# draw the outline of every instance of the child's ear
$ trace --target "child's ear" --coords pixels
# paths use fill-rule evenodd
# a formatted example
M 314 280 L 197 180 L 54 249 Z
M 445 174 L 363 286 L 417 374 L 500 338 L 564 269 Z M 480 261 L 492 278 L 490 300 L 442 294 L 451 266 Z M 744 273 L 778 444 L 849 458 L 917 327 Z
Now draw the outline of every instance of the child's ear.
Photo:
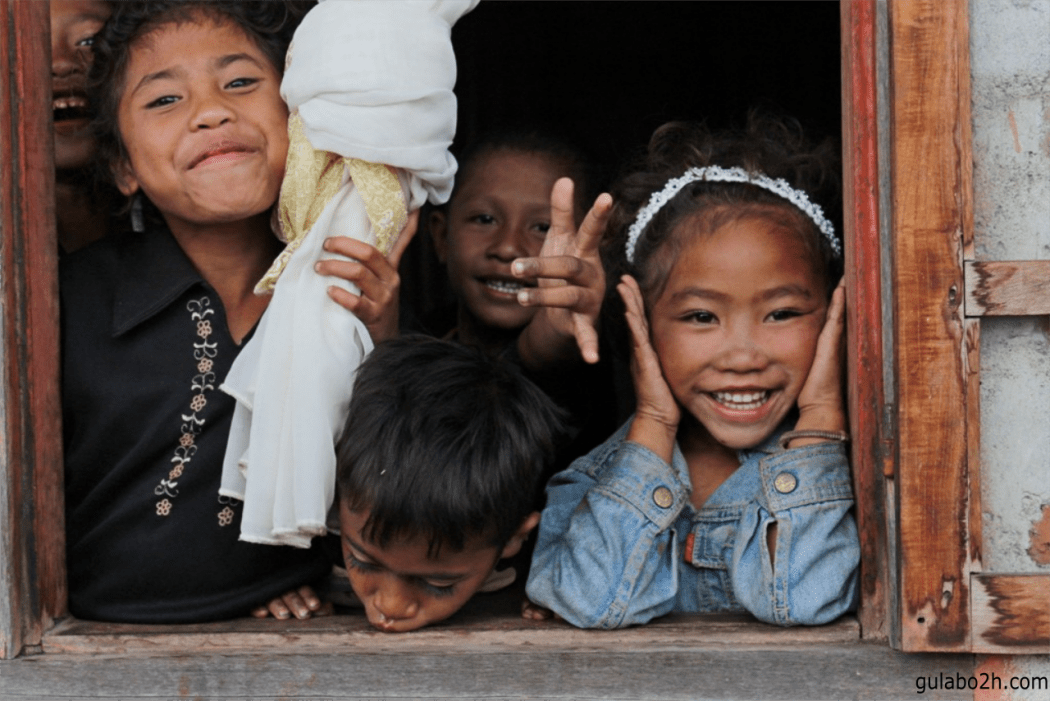
M 428 221 L 430 234 L 431 234 L 437 256 L 439 260 L 442 264 L 446 264 L 448 230 L 446 213 L 442 210 L 435 209 L 430 213 Z
M 123 159 L 111 168 L 117 187 L 124 196 L 129 197 L 137 192 L 139 188 L 138 181 L 130 164 L 127 159 Z
M 500 556 L 501 559 L 511 557 L 517 554 L 527 539 L 530 533 L 538 524 L 540 520 L 540 512 L 534 511 L 529 514 L 522 522 L 519 528 L 514 534 L 505 546 Z

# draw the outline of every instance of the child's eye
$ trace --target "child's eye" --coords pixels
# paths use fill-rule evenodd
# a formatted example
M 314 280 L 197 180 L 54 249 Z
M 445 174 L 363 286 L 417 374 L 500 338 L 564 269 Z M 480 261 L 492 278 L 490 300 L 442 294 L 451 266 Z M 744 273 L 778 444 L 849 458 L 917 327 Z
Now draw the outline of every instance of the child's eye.
M 776 310 L 769 314 L 769 319 L 773 321 L 783 321 L 800 316 L 801 314 L 799 311 L 791 309 L 785 309 L 781 310 Z
M 717 317 L 712 313 L 705 311 L 691 311 L 683 317 L 684 320 L 690 322 L 700 324 L 712 324 L 717 321 Z
M 81 39 L 75 43 L 75 46 L 79 48 L 90 48 L 94 45 L 95 41 L 95 35 L 93 34 Z
M 363 561 L 354 556 L 351 552 L 347 552 L 344 558 L 348 566 L 363 572 L 375 572 L 379 570 L 379 567 L 371 563 Z
M 257 83 L 259 79 L 242 77 L 243 78 L 238 78 L 228 83 L 226 87 L 232 89 L 248 87 Z
M 535 229 L 544 235 L 548 234 L 550 227 L 550 222 L 540 222 L 535 225 Z
M 179 97 L 171 95 L 165 95 L 147 103 L 146 107 L 149 109 L 167 106 L 173 104 L 178 101 Z
M 478 214 L 470 217 L 469 220 L 470 222 L 483 225 L 490 225 L 495 223 L 495 219 L 492 215 L 486 214 Z
M 455 591 L 456 585 L 454 584 L 440 585 L 429 582 L 425 580 L 420 580 L 420 584 L 426 592 L 436 597 L 451 596 Z

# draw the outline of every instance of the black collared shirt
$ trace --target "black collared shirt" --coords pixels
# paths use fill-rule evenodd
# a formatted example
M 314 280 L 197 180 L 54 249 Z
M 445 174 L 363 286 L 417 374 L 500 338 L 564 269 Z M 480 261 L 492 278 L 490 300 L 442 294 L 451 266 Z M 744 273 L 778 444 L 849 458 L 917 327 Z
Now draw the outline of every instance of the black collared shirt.
M 202 278 L 166 229 L 110 237 L 61 260 L 61 301 L 68 578 L 70 611 L 81 618 L 126 622 L 191 622 L 236 617 L 271 598 L 324 575 L 331 567 L 318 545 L 309 551 L 283 546 L 256 545 L 238 541 L 242 504 L 218 494 L 222 462 L 234 406 L 233 399 L 218 389 L 240 349 L 230 337 L 223 306 L 216 292 Z

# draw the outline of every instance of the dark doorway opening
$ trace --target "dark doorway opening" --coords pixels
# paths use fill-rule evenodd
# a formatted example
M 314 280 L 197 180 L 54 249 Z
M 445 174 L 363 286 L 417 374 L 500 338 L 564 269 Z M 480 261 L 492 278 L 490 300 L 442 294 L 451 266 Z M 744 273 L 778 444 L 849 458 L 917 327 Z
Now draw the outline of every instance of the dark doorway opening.
M 811 139 L 818 141 L 828 137 L 841 142 L 840 4 L 833 0 L 716 0 L 662 1 L 545 0 L 515 1 L 483 0 L 473 11 L 459 20 L 452 33 L 458 66 L 459 117 L 454 151 L 479 134 L 502 126 L 529 125 L 563 135 L 587 149 L 599 165 L 600 187 L 605 188 L 624 163 L 642 151 L 655 128 L 670 120 L 704 121 L 714 129 L 742 124 L 750 107 L 762 107 L 797 118 Z M 453 305 L 443 271 L 434 254 L 424 227 L 402 261 L 402 314 L 422 316 Z

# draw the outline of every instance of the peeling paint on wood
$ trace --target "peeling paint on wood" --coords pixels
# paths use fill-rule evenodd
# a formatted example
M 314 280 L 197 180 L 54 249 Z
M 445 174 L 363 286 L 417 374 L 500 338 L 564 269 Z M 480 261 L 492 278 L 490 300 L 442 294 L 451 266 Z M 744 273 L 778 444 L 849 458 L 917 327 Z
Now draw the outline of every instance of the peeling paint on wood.
M 1050 654 L 1050 574 L 1013 575 L 999 574 L 979 574 L 972 577 L 973 597 L 972 602 L 974 629 L 974 652 L 997 652 Z
M 1003 316 L 1050 315 L 1050 261 L 981 261 L 967 260 L 964 264 L 966 285 L 966 315 L 972 317 L 992 315 Z

